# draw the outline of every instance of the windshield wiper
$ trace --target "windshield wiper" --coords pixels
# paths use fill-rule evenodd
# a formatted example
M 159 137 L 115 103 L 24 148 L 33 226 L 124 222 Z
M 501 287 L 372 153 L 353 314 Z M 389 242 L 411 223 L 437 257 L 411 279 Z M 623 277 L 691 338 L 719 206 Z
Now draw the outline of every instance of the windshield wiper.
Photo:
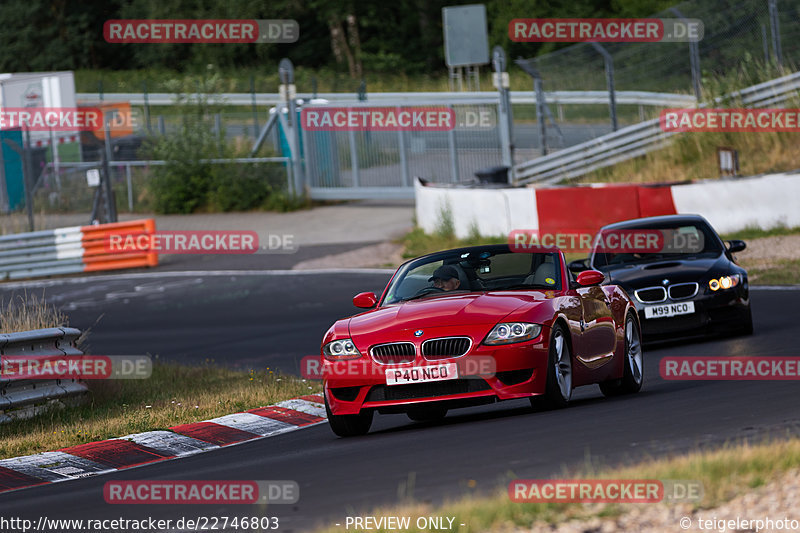
M 421 293 L 399 300 L 400 302 L 404 302 L 435 294 L 459 293 L 464 292 L 470 292 L 465 289 L 455 289 L 451 291 L 437 290 L 433 287 L 425 287 Z M 433 288 L 435 290 L 429 290 Z

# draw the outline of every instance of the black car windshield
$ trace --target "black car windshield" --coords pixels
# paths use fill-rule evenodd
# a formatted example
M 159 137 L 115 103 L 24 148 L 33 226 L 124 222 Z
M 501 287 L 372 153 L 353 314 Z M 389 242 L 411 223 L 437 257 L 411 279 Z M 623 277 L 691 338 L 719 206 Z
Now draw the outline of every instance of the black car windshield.
M 707 224 L 700 222 L 684 222 L 677 223 L 665 223 L 644 226 L 602 230 L 596 238 L 591 264 L 597 270 L 606 271 L 634 264 L 653 262 L 661 260 L 682 259 L 693 257 L 713 257 L 719 255 L 723 250 L 719 237 Z M 628 247 L 617 244 L 622 242 L 629 243 Z M 635 242 L 646 243 L 637 247 Z M 634 240 L 638 237 L 639 241 Z
M 498 290 L 561 289 L 559 253 L 553 252 L 516 253 L 506 249 L 467 249 L 436 253 L 412 261 L 401 267 L 388 289 L 383 304 L 389 304 L 416 299 L 422 299 L 448 293 L 480 292 Z

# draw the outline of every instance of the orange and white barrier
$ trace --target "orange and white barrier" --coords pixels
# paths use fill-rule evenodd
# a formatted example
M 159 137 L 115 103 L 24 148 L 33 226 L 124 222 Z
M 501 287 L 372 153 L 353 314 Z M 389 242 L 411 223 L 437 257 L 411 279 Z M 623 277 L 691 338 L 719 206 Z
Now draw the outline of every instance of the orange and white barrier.
M 142 250 L 136 253 L 115 253 L 108 248 L 108 240 L 110 235 L 122 232 L 138 232 L 151 233 L 155 232 L 155 219 L 143 219 L 139 220 L 96 225 L 78 226 L 26 233 L 0 236 L 0 280 L 5 280 L 120 269 L 157 266 L 158 262 L 157 252 L 150 250 Z

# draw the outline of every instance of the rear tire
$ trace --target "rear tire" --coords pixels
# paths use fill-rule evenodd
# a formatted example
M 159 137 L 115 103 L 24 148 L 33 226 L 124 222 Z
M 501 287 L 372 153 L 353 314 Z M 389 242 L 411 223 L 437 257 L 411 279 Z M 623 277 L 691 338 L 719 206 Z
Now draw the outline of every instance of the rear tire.
M 333 432 L 340 437 L 349 437 L 365 435 L 369 432 L 373 418 L 374 412 L 370 410 L 365 411 L 355 415 L 335 415 L 331 412 L 326 396 L 325 404 L 328 421 Z
M 446 417 L 448 410 L 447 408 L 433 406 L 431 407 L 422 407 L 410 409 L 407 413 L 408 418 L 413 421 L 422 422 L 438 421 Z
M 610 397 L 639 392 L 643 382 L 643 355 L 640 329 L 634 316 L 632 313 L 628 313 L 625 324 L 625 356 L 623 377 L 620 379 L 607 381 L 599 384 L 601 391 L 606 397 Z
M 572 363 L 567 334 L 564 327 L 560 324 L 556 324 L 552 330 L 550 341 L 545 392 L 543 396 L 532 397 L 530 400 L 533 407 L 553 409 L 566 407 L 569 403 L 572 392 Z

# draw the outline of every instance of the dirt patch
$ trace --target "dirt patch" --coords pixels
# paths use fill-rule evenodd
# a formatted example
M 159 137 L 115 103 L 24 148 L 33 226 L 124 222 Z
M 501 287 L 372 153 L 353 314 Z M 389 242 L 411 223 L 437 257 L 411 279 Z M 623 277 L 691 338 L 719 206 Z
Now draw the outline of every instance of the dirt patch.
M 385 242 L 374 245 L 366 246 L 355 250 L 300 262 L 292 268 L 300 270 L 332 268 L 395 268 L 405 261 L 402 255 L 404 246 L 390 242 Z
M 737 260 L 746 268 L 750 267 L 767 268 L 777 266 L 779 260 L 795 260 L 800 259 L 800 234 L 795 235 L 777 236 L 759 238 L 746 241 L 748 247 L 743 251 L 736 254 Z

